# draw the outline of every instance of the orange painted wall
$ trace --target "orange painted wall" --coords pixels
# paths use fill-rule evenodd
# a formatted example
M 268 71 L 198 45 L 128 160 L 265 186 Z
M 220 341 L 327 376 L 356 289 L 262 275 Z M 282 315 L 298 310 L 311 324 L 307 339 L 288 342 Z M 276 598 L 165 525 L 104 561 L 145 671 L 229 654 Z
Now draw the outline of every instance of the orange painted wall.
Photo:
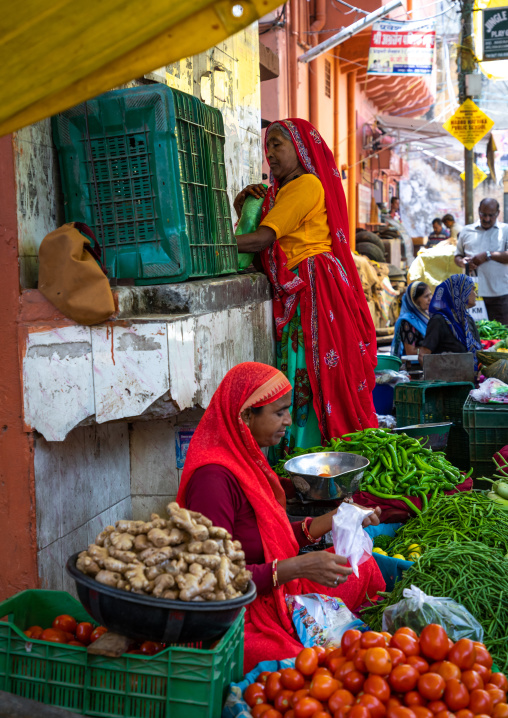
M 0 138 L 0 265 L 2 269 L 2 279 L 0 283 L 0 513 L 2 524 L 3 540 L 0 555 L 0 601 L 26 588 L 36 588 L 38 584 L 36 553 L 36 532 L 33 457 L 33 444 L 31 435 L 23 433 L 21 397 L 21 374 L 18 352 L 18 326 L 17 321 L 20 299 L 16 202 L 12 135 Z

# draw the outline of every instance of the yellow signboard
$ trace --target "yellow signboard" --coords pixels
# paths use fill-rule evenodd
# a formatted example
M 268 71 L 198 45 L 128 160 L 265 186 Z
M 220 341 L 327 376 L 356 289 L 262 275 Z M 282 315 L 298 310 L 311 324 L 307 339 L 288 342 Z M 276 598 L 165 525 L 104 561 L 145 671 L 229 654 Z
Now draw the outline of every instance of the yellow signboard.
M 468 98 L 460 106 L 456 111 L 443 125 L 444 129 L 461 142 L 468 150 L 472 150 L 476 143 L 482 139 L 490 130 L 494 126 L 494 121 L 487 116 L 472 100 Z
M 473 190 L 482 182 L 486 179 L 488 175 L 484 172 L 475 164 L 473 164 Z M 465 182 L 465 172 L 460 173 L 460 178 Z

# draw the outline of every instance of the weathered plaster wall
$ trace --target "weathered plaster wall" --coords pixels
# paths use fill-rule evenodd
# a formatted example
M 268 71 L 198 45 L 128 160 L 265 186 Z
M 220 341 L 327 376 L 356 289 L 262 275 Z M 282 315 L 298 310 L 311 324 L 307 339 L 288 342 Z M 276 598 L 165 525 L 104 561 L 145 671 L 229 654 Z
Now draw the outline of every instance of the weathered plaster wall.
M 70 555 L 87 547 L 104 527 L 122 518 L 131 518 L 129 435 L 127 424 L 123 422 L 99 426 L 80 427 L 71 432 L 64 442 L 48 442 L 41 436 L 37 436 L 35 443 L 35 475 L 37 518 L 37 556 L 41 587 L 56 590 L 64 590 L 74 593 L 74 582 L 66 575 L 65 564 Z
M 16 318 L 19 305 L 18 256 L 18 240 L 12 135 L 0 138 L 0 266 L 2 270 L 0 285 L 0 457 L 0 514 L 4 539 L 2 543 L 4 549 L 0 553 L 0 600 L 30 587 L 38 587 L 35 548 L 36 533 L 32 438 L 24 432 L 22 423 L 20 367 Z

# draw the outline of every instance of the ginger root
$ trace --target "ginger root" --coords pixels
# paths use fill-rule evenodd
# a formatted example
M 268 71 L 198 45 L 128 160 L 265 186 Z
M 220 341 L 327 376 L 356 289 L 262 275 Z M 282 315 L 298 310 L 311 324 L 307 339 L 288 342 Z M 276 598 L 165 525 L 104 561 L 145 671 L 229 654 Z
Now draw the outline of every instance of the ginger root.
M 157 597 L 162 597 L 166 591 L 173 589 L 175 585 L 175 579 L 172 575 L 165 573 L 155 578 L 154 584 L 153 595 Z
M 124 577 L 130 584 L 133 591 L 148 591 L 150 587 L 150 583 L 145 574 L 143 565 L 139 563 L 137 564 L 129 564 L 124 573 Z
M 118 584 L 122 579 L 122 575 L 108 570 L 101 570 L 96 574 L 95 579 L 96 581 L 105 585 L 116 588 Z
M 129 533 L 125 532 L 120 532 L 116 531 L 111 533 L 109 537 L 112 546 L 120 550 L 127 551 L 131 550 L 134 544 L 134 536 Z
M 88 555 L 86 551 L 80 553 L 76 562 L 76 567 L 83 573 L 94 577 L 98 574 L 101 569 L 99 565 Z
M 180 507 L 175 501 L 167 505 L 167 509 L 168 513 L 173 523 L 176 527 L 187 531 L 194 540 L 203 541 L 209 537 L 209 532 L 207 527 L 202 524 L 198 524 L 196 520 L 191 515 L 189 511 Z
M 190 573 L 176 576 L 176 581 L 180 590 L 180 600 L 189 601 L 204 593 L 212 592 L 218 582 L 216 578 L 209 570 L 200 578 Z

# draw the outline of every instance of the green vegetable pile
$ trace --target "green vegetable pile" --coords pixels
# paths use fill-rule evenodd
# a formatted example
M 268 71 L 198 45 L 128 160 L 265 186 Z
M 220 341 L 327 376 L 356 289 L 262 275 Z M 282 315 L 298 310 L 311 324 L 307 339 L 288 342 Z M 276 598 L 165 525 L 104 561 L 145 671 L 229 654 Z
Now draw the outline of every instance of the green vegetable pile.
M 479 320 L 476 324 L 481 339 L 488 340 L 503 339 L 508 338 L 508 327 L 505 325 L 495 320 Z
M 489 547 L 501 550 L 504 554 L 508 553 L 508 523 L 499 518 L 497 507 L 484 494 L 477 492 L 460 492 L 453 495 L 436 498 L 432 506 L 432 510 L 411 519 L 399 529 L 394 537 L 380 536 L 374 540 L 375 545 L 391 554 L 400 554 L 407 556 L 410 552 L 409 547 L 417 542 L 421 552 L 441 547 L 444 552 L 447 545 L 453 542 L 466 540 L 477 541 Z M 378 538 L 382 540 L 382 545 L 378 545 Z
M 362 611 L 362 619 L 374 630 L 382 630 L 382 615 L 385 608 L 395 604 L 403 599 L 403 590 L 414 585 L 429 595 L 450 597 L 463 606 L 478 620 L 485 632 L 484 641 L 495 662 L 502 671 L 508 670 L 508 652 L 506 648 L 508 632 L 508 614 L 506 610 L 506 602 L 508 595 L 508 561 L 504 557 L 503 550 L 490 547 L 480 542 L 467 541 L 449 543 L 445 546 L 428 550 L 423 554 L 395 585 L 387 599 Z
M 360 488 L 378 498 L 403 500 L 416 514 L 421 512 L 406 496 L 417 496 L 421 498 L 423 512 L 427 509 L 430 502 L 445 491 L 454 489 L 456 485 L 461 483 L 471 474 L 472 470 L 464 477 L 460 474 L 459 470 L 447 461 L 443 452 L 435 452 L 422 446 L 419 440 L 383 429 L 371 429 L 345 435 L 339 439 L 331 439 L 326 447 L 314 447 L 310 449 L 299 449 L 276 464 L 275 471 L 282 476 L 288 476 L 283 467 L 286 460 L 296 456 L 317 451 L 334 451 L 354 453 L 364 456 L 370 460 L 370 467 L 364 472 Z

